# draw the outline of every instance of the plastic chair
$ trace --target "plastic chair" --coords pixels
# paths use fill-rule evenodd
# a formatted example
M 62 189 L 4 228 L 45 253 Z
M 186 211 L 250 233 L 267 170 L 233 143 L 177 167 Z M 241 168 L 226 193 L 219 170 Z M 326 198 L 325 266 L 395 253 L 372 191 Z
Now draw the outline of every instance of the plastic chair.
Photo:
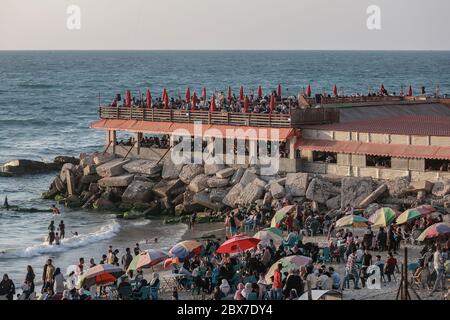
M 319 262 L 331 262 L 332 260 L 331 252 L 329 247 L 324 247 L 322 250 L 322 255 L 318 257 Z
M 258 298 L 256 293 L 254 292 L 252 292 L 248 294 L 247 299 L 248 300 L 257 300 L 257 298 Z
M 158 300 L 159 296 L 159 292 L 160 286 L 159 284 L 156 286 L 150 287 L 149 285 L 150 291 L 150 296 L 152 300 Z

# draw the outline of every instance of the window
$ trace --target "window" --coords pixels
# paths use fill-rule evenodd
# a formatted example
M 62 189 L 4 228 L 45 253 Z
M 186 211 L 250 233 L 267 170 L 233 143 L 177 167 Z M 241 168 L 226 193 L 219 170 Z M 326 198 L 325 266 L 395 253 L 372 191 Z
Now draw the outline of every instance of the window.
M 425 159 L 425 167 L 426 171 L 450 171 L 450 160 L 445 160 L 429 159 Z
M 387 157 L 377 156 L 367 155 L 366 158 L 366 166 L 371 167 L 387 168 L 391 168 L 391 157 Z
M 337 153 L 329 152 L 327 152 L 313 151 L 313 161 L 316 162 L 335 163 L 333 164 L 337 163 Z

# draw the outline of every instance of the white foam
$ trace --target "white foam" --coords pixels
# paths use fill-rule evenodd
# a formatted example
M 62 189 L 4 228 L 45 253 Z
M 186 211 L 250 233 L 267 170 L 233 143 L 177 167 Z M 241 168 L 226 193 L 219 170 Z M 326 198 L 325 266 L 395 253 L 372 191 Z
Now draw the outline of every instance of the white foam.
M 60 245 L 50 245 L 47 243 L 43 243 L 23 249 L 10 249 L 0 253 L 0 259 L 26 258 L 52 253 L 65 252 L 75 248 L 83 247 L 96 242 L 114 237 L 120 229 L 120 225 L 115 220 L 110 224 L 103 226 L 97 231 L 87 234 L 81 234 L 81 235 L 68 238 L 62 240 Z
M 130 223 L 130 225 L 135 226 L 135 227 L 148 225 L 150 222 L 151 224 L 151 220 L 147 219 L 143 219 L 145 220 L 141 220 L 135 221 Z

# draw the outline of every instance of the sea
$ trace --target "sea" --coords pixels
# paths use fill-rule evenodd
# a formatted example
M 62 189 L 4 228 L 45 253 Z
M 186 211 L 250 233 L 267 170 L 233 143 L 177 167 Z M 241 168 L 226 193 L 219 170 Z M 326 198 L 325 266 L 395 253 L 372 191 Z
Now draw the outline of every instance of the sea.
M 16 158 L 50 161 L 57 155 L 77 156 L 81 153 L 101 150 L 105 140 L 104 132 L 90 129 L 89 125 L 98 118 L 98 103 L 109 103 L 118 92 L 123 95 L 128 88 L 135 96 L 149 88 L 154 98 L 161 95 L 163 88 L 167 88 L 170 96 L 184 96 L 187 87 L 199 94 L 205 86 L 209 95 L 214 91 L 226 91 L 229 85 L 236 94 L 242 84 L 247 93 L 261 85 L 264 92 L 274 90 L 280 82 L 284 95 L 295 95 L 310 83 L 314 93 L 331 92 L 334 83 L 343 94 L 367 93 L 369 87 L 376 91 L 382 83 L 389 92 L 399 92 L 402 85 L 406 93 L 410 83 L 416 95 L 423 85 L 428 94 L 434 94 L 437 87 L 440 94 L 450 94 L 450 52 L 436 51 L 169 51 L 51 51 L 28 52 L 0 51 L 0 164 Z M 141 220 L 125 221 L 117 219 L 113 213 L 102 213 L 91 210 L 61 208 L 61 216 L 54 217 L 48 212 L 17 212 L 0 208 L 0 275 L 7 273 L 19 288 L 23 282 L 27 265 L 32 265 L 37 275 L 37 284 L 41 278 L 42 267 L 49 257 L 64 272 L 68 266 L 76 264 L 81 256 L 87 262 L 93 257 L 97 263 L 110 245 L 119 249 L 121 255 L 126 247 L 134 247 L 137 242 L 144 248 L 157 248 L 167 250 L 183 236 L 187 229 L 183 224 L 165 225 L 159 220 Z M 0 177 L 0 206 L 7 195 L 10 204 L 24 208 L 49 209 L 54 202 L 41 199 L 41 193 L 45 191 L 56 173 L 15 177 Z M 50 220 L 64 220 L 66 227 L 66 238 L 60 246 L 50 246 L 44 242 Z

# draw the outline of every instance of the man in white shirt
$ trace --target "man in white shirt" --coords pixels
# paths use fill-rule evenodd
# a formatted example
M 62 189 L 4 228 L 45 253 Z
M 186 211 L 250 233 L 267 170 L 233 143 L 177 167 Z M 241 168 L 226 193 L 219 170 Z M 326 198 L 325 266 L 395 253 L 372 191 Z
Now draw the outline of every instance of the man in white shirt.
M 440 284 L 442 290 L 445 290 L 445 280 L 444 257 L 443 257 L 441 248 L 438 245 L 433 255 L 433 265 L 436 272 L 436 278 L 435 283 L 433 287 L 433 289 L 430 294 L 430 296 L 435 292 L 437 291 L 439 284 Z

